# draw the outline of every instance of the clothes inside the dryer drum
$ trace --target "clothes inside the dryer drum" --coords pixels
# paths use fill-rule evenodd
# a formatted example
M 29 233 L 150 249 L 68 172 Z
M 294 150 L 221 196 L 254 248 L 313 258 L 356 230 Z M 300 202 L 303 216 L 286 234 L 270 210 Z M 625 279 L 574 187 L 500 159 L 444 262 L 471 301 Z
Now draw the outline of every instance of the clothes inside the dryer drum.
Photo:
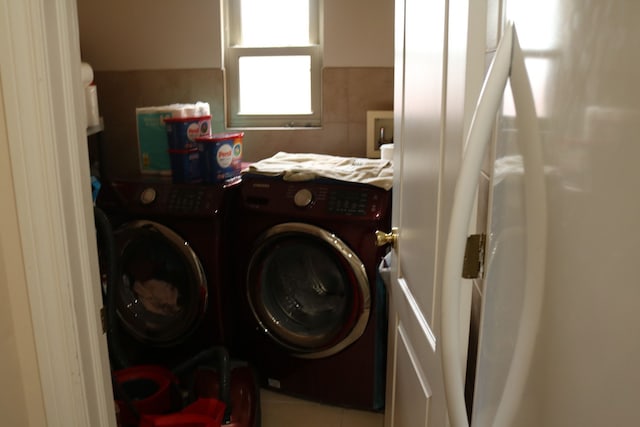
M 263 326 L 273 335 L 287 346 L 298 351 L 315 351 L 332 346 L 350 332 L 361 308 L 359 290 L 352 273 L 347 265 L 330 245 L 315 237 L 302 234 L 285 234 L 274 238 L 266 244 L 257 252 L 249 274 L 251 284 L 250 298 L 256 315 Z
M 207 288 L 202 269 L 196 257 L 186 243 L 167 236 L 156 227 L 148 225 L 124 232 L 129 234 L 121 251 L 122 273 L 122 280 L 117 291 L 118 313 L 126 329 L 139 340 L 160 346 L 172 345 L 189 335 L 202 317 L 206 306 Z

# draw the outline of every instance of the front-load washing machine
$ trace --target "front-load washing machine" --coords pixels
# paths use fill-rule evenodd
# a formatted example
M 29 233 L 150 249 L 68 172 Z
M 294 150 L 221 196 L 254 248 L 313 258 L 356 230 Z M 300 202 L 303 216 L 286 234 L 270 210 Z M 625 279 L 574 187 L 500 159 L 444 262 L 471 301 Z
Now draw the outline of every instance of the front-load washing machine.
M 160 364 L 170 367 L 178 365 L 211 346 L 228 344 L 230 307 L 224 303 L 230 280 L 226 247 L 228 236 L 227 218 L 237 186 L 182 184 L 175 184 L 160 178 L 152 180 L 128 180 L 114 181 L 102 186 L 97 205 L 108 217 L 112 225 L 121 278 L 115 281 L 114 307 L 106 307 L 116 311 L 117 324 L 111 327 L 113 337 L 110 341 L 110 355 L 113 366 L 148 364 Z
M 239 208 L 235 210 L 235 263 L 237 267 L 235 291 L 235 322 L 238 329 L 232 337 L 232 350 L 253 364 L 265 387 L 302 398 L 329 404 L 368 410 L 379 410 L 383 408 L 386 346 L 386 291 L 376 271 L 385 249 L 376 246 L 375 230 L 388 230 L 390 225 L 391 192 L 373 186 L 321 178 L 303 182 L 288 182 L 281 178 L 246 173 L 240 189 Z

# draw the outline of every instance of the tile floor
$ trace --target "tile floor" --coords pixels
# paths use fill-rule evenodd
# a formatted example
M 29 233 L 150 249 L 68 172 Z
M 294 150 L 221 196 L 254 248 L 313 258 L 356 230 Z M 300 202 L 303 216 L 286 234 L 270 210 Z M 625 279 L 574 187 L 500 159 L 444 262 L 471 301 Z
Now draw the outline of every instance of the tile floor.
M 324 405 L 295 398 L 263 389 L 261 393 L 262 421 L 262 427 L 379 427 L 383 427 L 384 414 L 377 413 L 347 409 Z

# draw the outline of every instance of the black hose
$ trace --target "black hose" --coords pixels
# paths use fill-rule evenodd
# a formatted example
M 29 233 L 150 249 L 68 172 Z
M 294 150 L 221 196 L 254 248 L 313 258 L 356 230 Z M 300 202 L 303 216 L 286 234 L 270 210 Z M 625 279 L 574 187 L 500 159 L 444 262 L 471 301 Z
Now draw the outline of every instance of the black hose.
M 219 385 L 219 395 L 218 400 L 222 401 L 225 405 L 225 413 L 224 420 L 228 422 L 231 410 L 230 393 L 230 379 L 229 356 L 225 347 L 221 346 L 215 346 L 201 352 L 196 355 L 182 364 L 174 368 L 172 371 L 177 377 L 179 377 L 199 366 L 211 366 L 211 362 L 216 364 L 212 367 L 218 371 L 220 384 Z
M 106 314 L 106 332 L 110 355 L 111 363 L 118 365 L 116 368 L 124 368 L 130 365 L 129 361 L 122 349 L 118 331 L 118 322 L 116 308 L 116 289 L 121 277 L 120 256 L 115 241 L 112 225 L 107 215 L 99 208 L 94 206 L 94 217 L 99 248 L 101 248 L 101 253 L 106 272 L 106 288 L 103 293 L 104 302 Z

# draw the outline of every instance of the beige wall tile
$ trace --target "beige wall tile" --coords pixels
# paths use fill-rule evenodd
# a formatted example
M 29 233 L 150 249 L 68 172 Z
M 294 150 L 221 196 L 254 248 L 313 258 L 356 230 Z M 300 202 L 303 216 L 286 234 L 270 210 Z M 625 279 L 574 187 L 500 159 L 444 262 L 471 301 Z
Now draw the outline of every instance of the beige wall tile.
M 366 147 L 367 139 L 366 120 L 365 123 L 359 122 L 350 122 L 348 129 L 348 146 L 351 150 L 353 156 L 366 157 Z
M 348 109 L 348 121 L 352 123 L 366 123 L 366 110 L 393 110 L 393 69 L 389 68 L 351 68 L 349 71 L 348 86 L 349 90 Z
M 323 123 L 344 123 L 348 121 L 348 97 L 349 93 L 348 82 L 348 68 L 325 68 L 323 71 L 323 115 L 322 117 Z
M 108 177 L 134 177 L 139 174 L 139 168 L 135 108 L 140 107 L 200 101 L 209 102 L 212 112 L 212 132 L 225 132 L 224 115 L 224 80 L 223 71 L 219 69 L 190 69 L 182 70 L 103 71 L 95 72 L 100 111 L 105 123 L 105 130 L 100 136 L 104 151 L 102 160 Z M 390 110 L 393 106 L 393 68 L 328 68 L 323 71 L 323 126 L 316 129 L 245 130 L 243 157 L 245 161 L 256 161 L 281 151 L 294 152 L 313 152 L 333 155 L 362 157 L 366 156 L 366 110 Z

